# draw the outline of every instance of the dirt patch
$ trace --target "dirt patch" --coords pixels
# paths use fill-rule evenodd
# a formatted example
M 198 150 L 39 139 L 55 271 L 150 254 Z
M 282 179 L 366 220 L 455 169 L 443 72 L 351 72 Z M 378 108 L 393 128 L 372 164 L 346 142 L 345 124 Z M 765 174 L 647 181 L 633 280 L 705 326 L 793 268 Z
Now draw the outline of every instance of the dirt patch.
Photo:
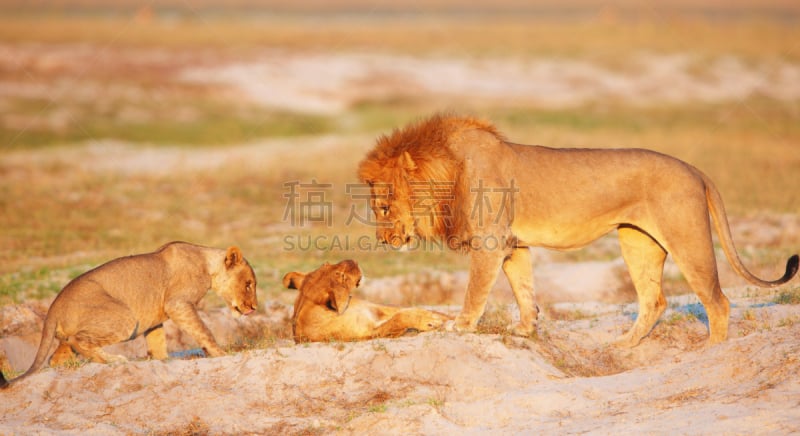
M 696 74 L 700 60 L 688 55 L 667 55 L 641 54 L 632 58 L 627 68 L 613 69 L 584 60 L 558 59 L 536 59 L 532 60 L 431 58 L 376 54 L 336 53 L 306 53 L 275 51 L 263 53 L 259 59 L 227 65 L 184 69 L 180 76 L 185 82 L 228 87 L 254 102 L 270 107 L 315 113 L 340 113 L 357 102 L 409 98 L 448 98 L 468 96 L 473 99 L 533 104 L 545 107 L 574 107 L 598 100 L 610 100 L 639 105 L 649 105 L 693 101 L 706 102 L 735 101 L 757 94 L 788 100 L 800 98 L 800 66 L 780 62 L 768 71 L 761 67 L 754 67 L 735 57 L 724 57 L 703 65 L 703 74 Z
M 3 392 L 1 431 L 72 432 L 182 434 L 190 432 L 316 434 L 345 433 L 448 433 L 478 429 L 492 433 L 524 432 L 534 427 L 544 432 L 652 432 L 661 429 L 698 434 L 775 431 L 784 434 L 799 431 L 800 413 L 796 403 L 800 385 L 795 375 L 800 369 L 800 313 L 797 305 L 773 304 L 774 294 L 741 288 L 725 290 L 733 303 L 729 341 L 714 347 L 706 346 L 707 329 L 703 313 L 693 296 L 670 297 L 670 307 L 650 335 L 635 349 L 618 348 L 611 343 L 634 323 L 637 305 L 594 301 L 554 303 L 559 319 L 543 312 L 535 338 L 510 337 L 503 329 L 516 316 L 514 305 L 492 304 L 474 334 L 438 332 L 355 343 L 294 344 L 288 339 L 289 306 L 272 302 L 255 316 L 234 319 L 225 310 L 209 310 L 202 315 L 218 339 L 237 352 L 221 358 L 176 358 L 166 361 L 137 360 L 123 365 L 78 364 L 69 368 L 45 369 Z M 34 302 L 2 308 L 2 344 L 7 357 L 39 341 L 25 339 L 26 334 L 36 336 L 44 303 Z M 168 327 L 169 350 L 178 352 L 196 345 Z M 136 360 L 143 356 L 144 345 L 133 342 L 116 347 Z M 437 309 L 456 313 L 459 306 L 444 306 Z M 11 365 L 15 371 L 26 369 L 24 363 Z

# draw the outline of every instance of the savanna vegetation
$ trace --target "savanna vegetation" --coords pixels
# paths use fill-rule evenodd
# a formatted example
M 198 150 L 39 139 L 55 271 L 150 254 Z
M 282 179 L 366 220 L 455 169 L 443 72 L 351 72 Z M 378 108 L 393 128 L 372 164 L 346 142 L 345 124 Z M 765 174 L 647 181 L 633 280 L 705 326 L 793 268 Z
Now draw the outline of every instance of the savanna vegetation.
M 764 70 L 800 63 L 798 9 L 775 1 L 760 9 L 745 2 L 730 12 L 679 3 L 673 8 L 598 8 L 576 1 L 573 9 L 551 11 L 515 5 L 455 14 L 449 2 L 419 4 L 402 13 L 343 2 L 340 9 L 321 12 L 278 8 L 253 14 L 250 5 L 224 13 L 205 3 L 192 10 L 168 3 L 167 9 L 141 9 L 127 3 L 111 10 L 90 6 L 70 14 L 57 7 L 38 11 L 12 2 L 0 22 L 0 304 L 53 295 L 73 276 L 111 258 L 154 249 L 173 239 L 219 246 L 238 243 L 257 271 L 263 299 L 280 291 L 279 277 L 288 270 L 312 270 L 322 261 L 356 258 L 369 276 L 385 276 L 426 269 L 465 270 L 467 258 L 440 249 L 401 254 L 373 246 L 373 229 L 353 218 L 367 215 L 364 200 L 356 195 L 355 166 L 378 134 L 438 110 L 463 110 L 490 118 L 514 141 L 564 147 L 646 147 L 674 155 L 702 168 L 717 182 L 734 220 L 762 220 L 775 226 L 797 225 L 800 212 L 800 101 L 759 94 L 728 101 L 642 104 L 600 99 L 568 107 L 474 99 L 467 95 L 438 98 L 381 96 L 356 102 L 340 113 L 305 113 L 266 107 L 222 86 L 178 80 L 183 68 L 247 62 L 271 49 L 297 53 L 373 53 L 427 58 L 580 60 L 635 76 L 637 55 L 644 53 L 691 55 L 691 74 L 709 81 L 709 64 L 730 57 Z M 800 248 L 800 232 L 789 228 L 773 239 L 738 234 L 733 233 L 753 271 L 776 275 L 779 261 Z M 313 221 L 301 226 L 288 222 L 290 184 L 313 181 L 329 185 L 322 189 L 332 223 Z M 557 255 L 556 259 L 589 259 L 619 255 L 612 248 Z M 182 164 L 189 153 L 205 164 Z M 218 167 L 206 162 L 237 155 Z M 165 171 L 158 170 L 166 160 L 175 164 Z

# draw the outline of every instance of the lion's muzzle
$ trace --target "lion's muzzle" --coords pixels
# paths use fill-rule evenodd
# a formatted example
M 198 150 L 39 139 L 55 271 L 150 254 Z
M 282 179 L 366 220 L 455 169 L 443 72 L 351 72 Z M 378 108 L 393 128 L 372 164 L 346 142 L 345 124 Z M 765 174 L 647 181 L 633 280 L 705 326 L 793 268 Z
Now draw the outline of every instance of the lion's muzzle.
M 407 232 L 406 229 L 407 227 L 398 223 L 392 228 L 385 229 L 380 229 L 376 232 L 376 236 L 379 243 L 384 244 L 388 244 L 395 248 L 399 248 L 410 243 L 414 237 L 413 233 Z
M 256 308 L 254 306 L 250 305 L 242 304 L 244 305 L 234 305 L 233 307 L 233 311 L 242 315 L 249 315 L 255 312 Z

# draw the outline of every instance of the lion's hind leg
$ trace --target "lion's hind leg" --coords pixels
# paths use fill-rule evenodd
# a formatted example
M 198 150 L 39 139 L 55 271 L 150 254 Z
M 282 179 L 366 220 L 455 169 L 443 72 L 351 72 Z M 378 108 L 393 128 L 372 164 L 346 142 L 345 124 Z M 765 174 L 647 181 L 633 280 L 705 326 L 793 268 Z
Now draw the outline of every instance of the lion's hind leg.
M 113 355 L 106 352 L 102 349 L 103 346 L 111 344 L 99 345 L 94 337 L 88 336 L 82 332 L 79 333 L 67 339 L 67 343 L 76 351 L 80 354 L 88 358 L 93 362 L 98 363 L 123 363 L 127 361 L 126 357 L 119 355 Z
M 421 332 L 432 330 L 441 327 L 449 317 L 445 315 L 418 308 L 401 309 L 388 319 L 376 327 L 372 337 L 396 337 L 401 336 L 410 330 Z
M 703 305 L 708 316 L 709 324 L 709 343 L 713 344 L 721 342 L 727 339 L 730 307 L 729 301 L 722 291 L 719 281 L 716 260 L 711 238 L 710 231 L 695 231 L 691 236 L 686 235 L 682 242 L 693 241 L 690 246 L 676 244 L 668 247 L 673 259 L 688 283 Z
M 62 342 L 68 345 L 75 351 L 97 363 L 119 363 L 128 361 L 125 357 L 120 355 L 112 355 L 103 351 L 102 347 L 126 341 L 135 337 L 139 334 L 138 323 L 130 309 L 121 302 L 115 299 L 109 299 L 92 308 L 92 312 L 84 317 L 76 326 L 73 334 L 67 336 Z
M 704 192 L 700 191 L 697 195 L 674 207 L 671 214 L 664 212 L 662 216 L 680 216 L 681 220 L 663 219 L 657 223 L 660 234 L 659 240 L 670 254 L 691 288 L 699 298 L 708 315 L 710 335 L 709 342 L 713 344 L 727 339 L 730 304 L 727 298 L 722 292 L 719 281 L 717 266 L 711 233 L 711 225 Z M 675 210 L 678 206 L 682 210 Z
M 628 347 L 633 347 L 639 344 L 642 338 L 648 335 L 659 318 L 666 308 L 667 304 L 661 287 L 663 268 L 667 253 L 652 237 L 637 228 L 628 226 L 623 226 L 618 229 L 619 238 L 622 254 L 627 266 L 638 297 L 639 311 L 636 321 L 629 331 L 617 339 L 617 344 Z

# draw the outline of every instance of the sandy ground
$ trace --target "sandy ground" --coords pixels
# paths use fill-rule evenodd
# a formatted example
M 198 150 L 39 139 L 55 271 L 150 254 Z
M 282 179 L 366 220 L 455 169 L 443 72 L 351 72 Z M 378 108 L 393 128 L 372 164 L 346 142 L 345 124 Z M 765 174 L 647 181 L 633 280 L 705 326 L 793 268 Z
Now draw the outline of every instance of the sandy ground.
M 700 60 L 685 54 L 667 55 L 643 54 L 633 57 L 626 67 L 614 69 L 592 62 L 567 59 L 537 59 L 533 60 L 420 58 L 408 56 L 342 53 L 330 54 L 271 51 L 252 61 L 215 67 L 185 68 L 179 76 L 186 81 L 222 85 L 238 91 L 243 96 L 266 106 L 311 113 L 338 113 L 361 101 L 395 98 L 469 97 L 507 103 L 513 101 L 547 107 L 573 107 L 593 101 L 618 101 L 637 106 L 691 101 L 710 102 L 737 100 L 760 94 L 779 99 L 793 100 L 800 96 L 800 67 L 790 63 L 752 66 L 735 57 L 721 58 L 699 68 L 697 64 Z
M 709 103 L 741 100 L 753 96 L 764 96 L 790 102 L 800 97 L 800 65 L 784 60 L 756 63 L 734 56 L 723 56 L 711 60 L 690 54 L 632 53 L 625 62 L 613 65 L 587 60 L 554 57 L 506 58 L 425 57 L 364 52 L 344 52 L 330 53 L 273 49 L 253 53 L 245 59 L 226 59 L 210 53 L 175 53 L 157 50 L 126 50 L 102 54 L 103 62 L 97 63 L 98 53 L 90 47 L 78 44 L 50 45 L 12 45 L 0 43 L 0 68 L 20 76 L 0 78 L 0 99 L 48 99 L 55 95 L 61 100 L 93 105 L 99 95 L 118 98 L 134 107 L 163 95 L 166 90 L 141 88 L 135 84 L 85 80 L 88 64 L 99 77 L 120 75 L 128 67 L 144 77 L 156 76 L 159 81 L 213 86 L 228 93 L 232 99 L 244 99 L 274 109 L 317 114 L 341 114 L 360 102 L 414 99 L 517 103 L 542 107 L 569 108 L 600 101 L 647 106 L 695 101 Z M 45 121 L 9 111 L 0 115 L 0 121 L 8 125 L 34 125 L 46 121 L 52 129 L 70 121 L 70 114 L 57 112 Z M 146 114 L 129 113 L 133 120 Z
M 537 338 L 525 339 L 501 334 L 436 332 L 355 343 L 294 344 L 285 338 L 290 307 L 272 301 L 258 315 L 233 319 L 228 312 L 214 309 L 203 315 L 221 342 L 235 345 L 248 337 L 260 341 L 256 346 L 219 358 L 174 358 L 166 362 L 138 360 L 116 366 L 86 363 L 73 368 L 46 369 L 0 393 L 0 434 L 249 434 L 346 433 L 359 434 L 453 434 L 570 433 L 788 434 L 800 431 L 800 309 L 795 305 L 769 304 L 774 292 L 738 288 L 725 290 L 734 303 L 729 341 L 710 348 L 705 343 L 704 315 L 693 295 L 670 297 L 670 307 L 649 337 L 636 349 L 621 349 L 610 343 L 633 323 L 636 304 L 609 303 L 607 295 L 583 295 L 583 302 L 557 302 L 541 316 Z M 26 368 L 38 340 L 38 330 L 47 301 L 2 307 L 0 348 L 17 371 Z M 560 268 L 564 280 L 582 267 L 591 278 L 617 268 L 614 262 L 605 263 L 605 271 L 596 262 Z M 193 348 L 193 342 L 168 325 L 170 349 L 174 351 Z M 143 357 L 144 345 L 141 339 L 113 349 L 135 359 Z M 492 306 L 487 312 L 508 320 L 516 309 L 512 306 Z M 394 282 L 376 280 L 369 292 L 379 292 Z M 459 306 L 443 306 L 438 309 L 455 313 Z M 557 264 L 541 267 L 555 273 Z M 264 341 L 265 330 L 275 334 Z M 555 300 L 544 290 L 542 298 Z

